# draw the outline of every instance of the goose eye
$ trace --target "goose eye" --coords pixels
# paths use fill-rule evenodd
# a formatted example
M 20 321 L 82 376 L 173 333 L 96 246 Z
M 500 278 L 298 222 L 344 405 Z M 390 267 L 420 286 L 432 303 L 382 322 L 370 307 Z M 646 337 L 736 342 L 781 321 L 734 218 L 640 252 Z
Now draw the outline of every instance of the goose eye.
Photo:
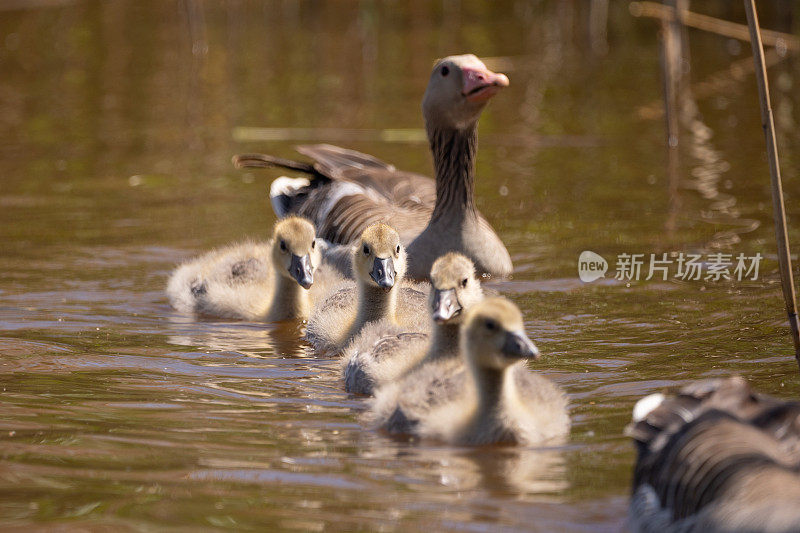
M 498 329 L 498 325 L 497 324 L 494 320 L 486 320 L 485 325 L 488 331 L 494 331 Z
M 311 247 L 312 250 L 315 249 L 316 241 L 314 240 L 312 240 Z
M 287 250 L 285 241 L 283 240 L 281 240 L 280 243 L 280 247 L 282 251 L 286 251 Z
M 441 68 L 441 74 L 444 78 L 445 77 L 449 74 L 449 69 L 446 65 Z
M 364 244 L 363 247 L 363 252 L 365 255 L 369 255 L 370 251 L 368 245 Z
M 466 288 L 468 283 L 468 278 L 464 278 L 461 282 L 461 286 L 462 288 Z
M 399 254 L 400 252 L 400 245 L 397 245 L 395 251 L 396 254 Z

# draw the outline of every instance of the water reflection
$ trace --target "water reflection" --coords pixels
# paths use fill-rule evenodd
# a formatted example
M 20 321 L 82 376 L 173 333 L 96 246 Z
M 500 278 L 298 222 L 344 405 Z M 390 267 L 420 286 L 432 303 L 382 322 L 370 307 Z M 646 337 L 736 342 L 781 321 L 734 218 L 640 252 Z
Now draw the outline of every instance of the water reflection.
M 248 357 L 259 358 L 270 358 L 276 356 L 301 358 L 310 356 L 308 345 L 298 340 L 304 336 L 305 332 L 304 324 L 292 320 L 278 323 L 252 323 L 216 321 L 173 313 L 168 316 L 167 342 L 174 345 L 193 347 L 211 351 L 236 351 Z
M 364 447 L 362 457 L 370 460 L 395 461 L 415 465 L 414 469 L 404 472 L 405 483 L 416 484 L 431 482 L 438 483 L 443 491 L 470 491 L 476 489 L 486 490 L 494 494 L 514 494 L 519 498 L 527 499 L 531 496 L 549 496 L 548 501 L 559 501 L 559 494 L 568 487 L 566 462 L 563 448 L 531 448 L 495 446 L 472 449 L 467 448 L 437 447 L 423 444 L 411 445 L 400 444 L 398 448 L 388 447 L 384 441 L 370 439 Z
M 750 218 L 742 218 L 740 210 L 737 205 L 737 199 L 734 195 L 722 190 L 732 188 L 732 182 L 728 179 L 723 181 L 723 177 L 730 169 L 730 163 L 724 159 L 722 152 L 714 148 L 712 140 L 714 132 L 703 121 L 696 103 L 687 89 L 681 103 L 681 123 L 690 132 L 689 143 L 689 152 L 697 163 L 692 167 L 684 186 L 698 192 L 708 203 L 700 212 L 700 216 L 703 221 L 716 227 L 727 226 L 733 228 L 717 231 L 705 245 L 712 249 L 727 249 L 741 242 L 741 235 L 755 231 L 761 225 L 758 220 Z
M 543 449 L 486 448 L 479 450 L 466 450 L 419 446 L 394 449 L 379 441 L 370 441 L 363 446 L 361 454 L 363 465 L 389 461 L 405 465 L 404 472 L 394 479 L 410 487 L 437 484 L 441 493 L 473 491 L 477 489 L 486 490 L 492 495 L 514 494 L 516 498 L 530 501 L 534 495 L 538 501 L 560 501 L 558 494 L 568 486 L 564 458 L 561 450 Z M 285 456 L 280 459 L 280 469 L 273 469 L 275 465 L 220 458 L 209 458 L 199 461 L 202 468 L 188 475 L 192 479 L 234 480 L 241 483 L 270 484 L 278 481 L 289 484 L 309 484 L 354 490 L 365 490 L 373 473 L 359 484 L 346 477 L 329 477 L 313 475 L 313 471 L 324 465 L 331 467 L 341 466 L 338 461 L 320 458 L 312 461 L 299 457 Z M 307 434 L 306 438 L 317 439 Z M 370 444 L 378 444 L 373 448 Z
M 699 219 L 715 227 L 728 226 L 733 228 L 716 231 L 704 247 L 712 249 L 728 249 L 741 241 L 740 234 L 754 231 L 761 225 L 757 219 L 741 219 L 736 197 L 722 191 L 722 187 L 729 189 L 733 186 L 731 180 L 721 181 L 723 176 L 730 168 L 730 163 L 723 158 L 722 152 L 714 148 L 712 140 L 713 131 L 704 121 L 693 92 L 689 77 L 691 70 L 690 43 L 687 27 L 682 24 L 678 16 L 662 22 L 662 75 L 664 79 L 664 116 L 667 128 L 667 141 L 670 206 L 666 226 L 669 236 L 673 236 L 682 204 L 680 187 L 697 191 L 706 204 L 700 207 Z M 697 162 L 690 167 L 688 176 L 682 180 L 681 152 L 682 153 L 681 129 L 688 131 L 688 154 Z M 669 4 L 679 11 L 688 10 L 688 3 L 683 0 Z

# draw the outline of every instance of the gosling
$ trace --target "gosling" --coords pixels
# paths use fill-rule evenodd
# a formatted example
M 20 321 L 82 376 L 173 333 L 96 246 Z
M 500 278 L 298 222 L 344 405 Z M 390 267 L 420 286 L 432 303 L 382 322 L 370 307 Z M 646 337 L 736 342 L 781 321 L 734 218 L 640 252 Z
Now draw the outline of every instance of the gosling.
M 516 371 L 528 360 L 540 357 L 537 348 L 524 333 L 522 315 L 517 307 L 507 299 L 497 297 L 486 299 L 476 305 L 466 314 L 460 333 L 460 347 L 466 363 L 466 378 L 454 399 L 419 415 L 419 423 L 414 426 L 412 433 L 419 437 L 439 440 L 454 444 L 483 445 L 499 443 L 531 445 L 552 442 L 568 433 L 570 425 L 566 397 L 561 389 L 548 380 L 528 371 Z
M 400 328 L 378 330 L 367 327 L 349 346 L 342 361 L 345 389 L 349 393 L 372 395 L 376 388 L 390 387 L 392 392 L 382 393 L 384 409 L 395 409 L 398 393 L 405 387 L 393 385 L 424 365 L 432 365 L 443 368 L 423 375 L 434 375 L 440 382 L 442 377 L 450 374 L 445 368 L 460 367 L 458 343 L 459 328 L 464 312 L 483 299 L 483 291 L 476 275 L 473 263 L 465 256 L 456 252 L 451 252 L 435 260 L 430 273 L 431 285 L 429 304 L 432 333 L 430 337 L 424 333 L 399 331 Z M 426 398 L 441 394 L 446 388 L 434 387 Z M 419 380 L 415 378 L 408 386 L 418 386 Z
M 232 245 L 213 251 L 180 265 L 170 276 L 167 286 L 167 294 L 171 303 L 176 310 L 201 316 L 259 321 L 271 321 L 308 318 L 311 306 L 309 290 L 314 282 L 315 273 L 322 260 L 321 247 L 315 238 L 315 228 L 308 220 L 298 217 L 289 217 L 276 223 L 271 241 L 265 243 L 247 242 Z
M 386 224 L 376 223 L 366 228 L 351 252 L 352 269 L 356 282 L 345 282 L 314 308 L 307 327 L 306 338 L 318 351 L 325 353 L 340 353 L 366 327 L 399 327 L 409 331 L 424 331 L 429 328 L 424 312 L 426 296 L 423 285 L 403 283 L 406 266 L 406 253 L 395 230 Z

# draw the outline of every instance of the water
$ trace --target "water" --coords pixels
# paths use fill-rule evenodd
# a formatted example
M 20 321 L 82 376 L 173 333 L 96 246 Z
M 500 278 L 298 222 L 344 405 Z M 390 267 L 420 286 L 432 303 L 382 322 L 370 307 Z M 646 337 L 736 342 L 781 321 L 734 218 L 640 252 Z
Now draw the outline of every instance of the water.
M 349 2 L 61 2 L 18 2 L 0 8 L 0 421 L 0 520 L 3 526 L 146 530 L 173 528 L 340 530 L 376 529 L 615 531 L 623 527 L 634 451 L 622 432 L 637 397 L 700 377 L 743 374 L 762 391 L 797 398 L 800 386 L 785 323 L 774 251 L 768 180 L 753 77 L 721 75 L 721 89 L 696 91 L 697 110 L 682 117 L 679 201 L 670 201 L 662 121 L 646 117 L 661 103 L 656 23 L 631 17 L 623 3 L 612 3 L 606 55 L 588 45 L 587 4 L 579 2 L 479 2 L 405 3 Z M 421 96 L 434 58 L 467 50 L 489 58 L 511 78 L 511 87 L 492 102 L 480 125 L 478 205 L 507 243 L 517 269 L 513 280 L 492 285 L 518 303 L 545 358 L 534 367 L 568 390 L 574 424 L 569 445 L 554 449 L 497 448 L 471 449 L 392 440 L 361 428 L 362 400 L 342 393 L 335 361 L 316 357 L 299 342 L 296 326 L 190 320 L 171 311 L 163 292 L 167 274 L 180 259 L 246 236 L 265 236 L 274 221 L 265 190 L 275 173 L 236 171 L 229 163 L 232 153 L 258 150 L 291 157 L 295 142 L 327 140 L 368 152 L 408 170 L 430 173 L 430 157 L 419 137 Z M 766 255 L 758 281 L 617 281 L 612 278 L 618 253 L 717 252 Z M 792 240 L 800 248 L 796 63 L 787 57 L 770 69 Z M 747 45 L 691 31 L 691 80 L 699 83 L 747 56 Z M 577 279 L 577 256 L 590 249 L 612 263 L 606 279 L 584 285 Z M 723 2 L 708 2 L 705 12 L 741 22 L 744 14 Z M 763 26 L 785 30 L 779 9 L 760 5 Z

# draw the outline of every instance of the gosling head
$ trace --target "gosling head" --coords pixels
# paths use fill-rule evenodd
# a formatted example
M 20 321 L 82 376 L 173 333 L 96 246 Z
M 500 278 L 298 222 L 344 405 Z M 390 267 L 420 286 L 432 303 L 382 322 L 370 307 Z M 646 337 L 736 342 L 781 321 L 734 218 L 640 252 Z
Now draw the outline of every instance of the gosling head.
M 303 218 L 297 217 L 288 217 L 277 222 L 274 228 L 272 256 L 276 269 L 282 276 L 292 278 L 305 289 L 311 288 L 313 282 L 314 273 L 321 261 L 321 253 L 315 237 L 315 229 L 311 222 Z
M 362 283 L 390 291 L 406 272 L 406 255 L 398 234 L 392 227 L 382 223 L 376 223 L 369 226 L 364 230 L 358 243 L 353 250 L 353 270 L 356 278 Z
M 423 100 L 423 113 L 428 129 L 463 129 L 475 124 L 487 102 L 503 88 L 510 84 L 506 75 L 492 72 L 473 54 L 450 56 L 437 61 L 433 69 Z
M 519 308 L 510 301 L 501 297 L 492 297 L 477 303 L 467 312 L 461 331 L 462 349 L 471 365 L 481 368 L 501 370 L 522 359 L 539 359 L 539 352 L 535 345 L 525 334 L 523 320 Z
M 433 264 L 430 275 L 432 287 L 429 300 L 431 307 L 433 320 L 438 324 L 451 323 L 456 324 L 460 323 L 464 312 L 483 298 L 482 288 L 476 276 L 474 265 L 469 259 L 460 253 L 452 252 L 438 258 Z

